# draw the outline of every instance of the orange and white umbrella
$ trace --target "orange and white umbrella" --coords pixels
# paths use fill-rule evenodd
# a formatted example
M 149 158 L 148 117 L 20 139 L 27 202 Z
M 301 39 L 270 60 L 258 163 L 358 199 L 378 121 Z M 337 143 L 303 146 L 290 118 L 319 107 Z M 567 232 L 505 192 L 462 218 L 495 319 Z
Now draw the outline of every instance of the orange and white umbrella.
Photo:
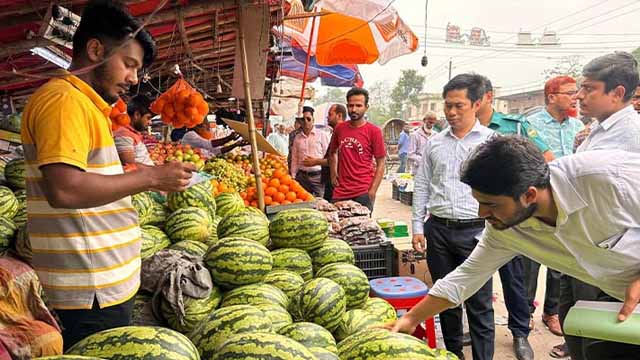
M 310 54 L 316 57 L 317 63 L 321 65 L 370 64 L 376 61 L 383 65 L 393 58 L 417 51 L 418 45 L 418 38 L 399 16 L 396 10 L 390 4 L 392 0 L 323 0 L 317 1 L 315 11 L 324 14 L 316 17 L 294 17 L 306 14 L 300 0 L 290 0 L 291 9 L 288 15 L 289 19 L 284 21 L 284 35 L 289 37 L 305 49 L 310 49 Z

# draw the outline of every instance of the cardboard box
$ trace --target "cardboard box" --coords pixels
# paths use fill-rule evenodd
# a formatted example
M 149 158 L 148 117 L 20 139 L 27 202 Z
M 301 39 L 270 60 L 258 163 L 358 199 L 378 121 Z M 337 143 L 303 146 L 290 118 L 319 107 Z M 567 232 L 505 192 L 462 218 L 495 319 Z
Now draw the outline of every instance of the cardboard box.
M 430 288 L 433 284 L 424 255 L 420 255 L 416 256 L 415 251 L 413 250 L 410 237 L 406 237 L 404 238 L 393 238 L 394 243 L 398 251 L 398 260 L 399 276 L 410 276 L 421 280 L 426 283 Z

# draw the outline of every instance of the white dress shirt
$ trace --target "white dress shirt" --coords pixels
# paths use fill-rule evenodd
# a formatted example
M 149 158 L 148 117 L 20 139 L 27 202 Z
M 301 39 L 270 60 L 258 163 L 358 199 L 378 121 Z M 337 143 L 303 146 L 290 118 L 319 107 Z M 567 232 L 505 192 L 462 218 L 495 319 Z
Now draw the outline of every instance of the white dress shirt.
M 595 150 L 605 150 L 616 149 L 635 152 L 640 152 L 640 115 L 634 109 L 631 104 L 623 109 L 613 114 L 608 118 L 601 122 L 597 122 L 592 125 L 590 134 L 577 149 L 576 152 Z
M 472 295 L 501 267 L 517 255 L 522 254 L 538 262 L 599 288 L 619 300 L 623 300 L 626 288 L 634 280 L 640 278 L 640 154 L 615 150 L 585 152 L 561 158 L 550 163 L 552 192 L 558 211 L 556 226 L 552 227 L 533 217 L 518 225 L 500 232 L 488 224 L 480 241 L 472 253 L 462 265 L 435 284 L 430 291 L 431 295 L 447 299 L 454 304 L 459 304 Z
M 410 136 L 409 148 L 408 153 L 408 159 L 410 163 L 411 169 L 411 173 L 415 175 L 419 166 L 421 162 L 422 154 L 427 143 L 429 139 L 435 135 L 437 131 L 433 129 L 426 129 L 422 126 L 415 130 Z
M 202 137 L 195 131 L 188 131 L 184 136 L 180 142 L 184 145 L 189 145 L 194 148 L 199 148 L 203 150 L 203 154 L 208 157 L 220 155 L 221 153 L 221 147 L 213 147 L 211 140 L 206 139 Z
M 461 166 L 475 148 L 493 135 L 494 131 L 481 125 L 477 120 L 472 130 L 461 139 L 456 137 L 450 128 L 435 135 L 427 142 L 422 157 L 422 161 L 414 180 L 413 209 L 413 234 L 424 234 L 424 221 L 427 211 L 436 216 L 449 219 L 473 219 L 478 217 L 478 202 L 471 196 L 471 188 L 460 181 L 460 170 Z

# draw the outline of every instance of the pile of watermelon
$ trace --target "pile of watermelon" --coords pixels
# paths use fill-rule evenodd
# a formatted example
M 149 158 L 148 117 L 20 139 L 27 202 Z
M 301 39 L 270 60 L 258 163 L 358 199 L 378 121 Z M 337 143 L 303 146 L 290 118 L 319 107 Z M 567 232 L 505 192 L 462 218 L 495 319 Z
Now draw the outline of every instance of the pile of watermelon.
M 0 254 L 2 254 L 11 248 L 15 248 L 17 245 L 18 233 L 26 235 L 24 228 L 26 224 L 26 202 L 25 163 L 23 159 L 13 159 L 3 164 L 3 171 L 4 185 L 0 185 Z

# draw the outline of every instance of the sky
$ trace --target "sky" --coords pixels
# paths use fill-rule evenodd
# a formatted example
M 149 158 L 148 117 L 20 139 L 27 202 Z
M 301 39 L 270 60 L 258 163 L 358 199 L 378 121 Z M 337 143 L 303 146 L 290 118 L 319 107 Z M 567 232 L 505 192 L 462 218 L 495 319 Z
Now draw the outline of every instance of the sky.
M 429 63 L 427 67 L 421 67 L 420 62 L 424 52 L 425 0 L 389 0 L 403 19 L 420 39 L 420 47 L 415 53 L 394 59 L 386 64 L 359 65 L 366 87 L 378 81 L 396 82 L 403 69 L 415 69 L 426 78 L 424 91 L 439 92 L 448 79 L 448 63 L 451 58 L 453 75 L 473 71 L 489 77 L 501 94 L 506 94 L 541 89 L 544 82 L 543 70 L 554 67 L 564 56 L 579 54 L 582 65 L 597 56 L 617 50 L 631 51 L 640 46 L 640 0 L 553 0 L 526 1 L 522 0 L 429 0 L 428 8 L 426 43 Z M 466 45 L 457 45 L 445 42 L 445 29 L 448 23 L 459 26 L 464 34 L 474 27 L 484 28 L 492 45 L 488 47 L 477 47 Z M 553 48 L 536 47 L 532 50 L 524 50 L 516 45 L 517 33 L 522 30 L 531 31 L 534 39 L 540 37 L 545 29 L 557 32 L 561 45 Z M 320 88 L 320 93 L 327 90 Z

